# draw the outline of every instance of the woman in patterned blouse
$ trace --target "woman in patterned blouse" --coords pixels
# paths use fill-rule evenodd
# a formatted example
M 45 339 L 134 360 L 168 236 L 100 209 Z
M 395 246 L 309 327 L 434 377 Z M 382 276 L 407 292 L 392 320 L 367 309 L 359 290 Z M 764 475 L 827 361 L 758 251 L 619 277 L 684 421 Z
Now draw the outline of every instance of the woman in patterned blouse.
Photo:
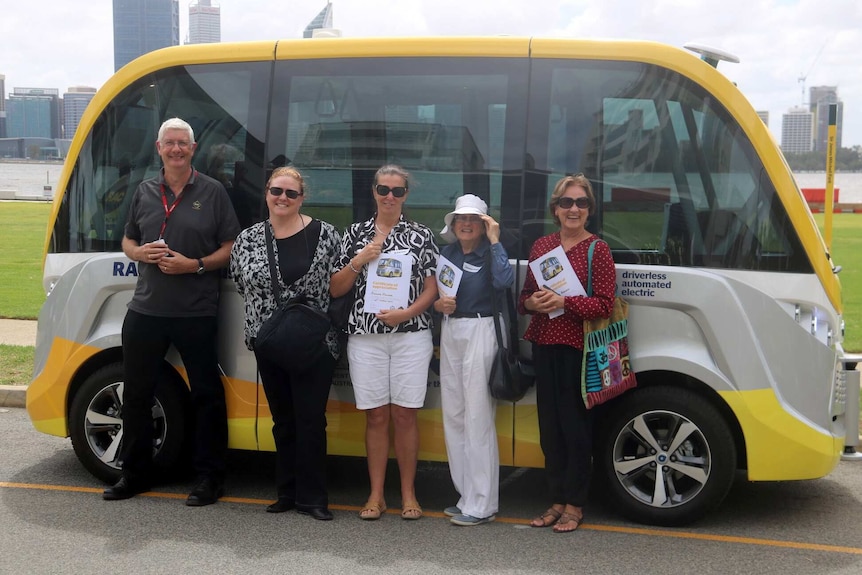
M 610 316 L 615 296 L 615 268 L 608 244 L 599 241 L 594 250 L 592 265 L 592 296 L 562 296 L 545 287 L 540 288 L 530 269 L 519 299 L 519 312 L 533 314 L 524 338 L 532 342 L 536 374 L 537 406 L 541 446 L 544 454 L 552 506 L 530 523 L 534 527 L 553 527 L 554 532 L 561 533 L 575 531 L 583 520 L 583 509 L 588 491 L 591 468 L 592 439 L 591 422 L 581 394 L 580 377 L 584 343 L 583 320 Z M 568 260 L 581 283 L 586 287 L 588 279 L 588 246 L 599 239 L 585 228 L 587 221 L 595 208 L 595 200 L 589 180 L 582 174 L 562 178 L 552 192 L 549 206 L 551 214 L 560 231 L 538 239 L 532 247 L 529 260 L 534 261 L 561 245 Z M 548 314 L 559 309 L 565 310 L 562 315 L 550 318 Z
M 385 510 L 384 483 L 389 450 L 389 425 L 393 423 L 395 453 L 400 472 L 403 519 L 420 519 L 422 510 L 417 501 L 414 487 L 419 443 L 417 411 L 424 404 L 428 367 L 433 350 L 428 309 L 437 296 L 435 274 L 438 250 L 430 228 L 403 217 L 402 207 L 409 194 L 409 173 L 399 166 L 385 165 L 376 172 L 371 192 L 378 209 L 371 219 L 351 225 L 342 239 L 340 257 L 334 269 L 330 287 L 332 296 L 339 297 L 354 289 L 355 302 L 348 321 L 347 355 L 357 408 L 366 412 L 366 449 L 371 492 L 359 515 L 364 520 L 378 519 Z M 374 267 L 381 254 L 408 256 L 411 262 L 407 307 L 365 313 L 365 294 L 370 268 Z
M 329 306 L 329 275 L 339 244 L 339 234 L 332 225 L 299 213 L 307 192 L 302 175 L 293 167 L 281 167 L 274 170 L 265 188 L 269 219 L 254 225 L 240 233 L 232 249 L 230 264 L 230 272 L 245 303 L 245 334 L 247 347 L 254 351 L 254 340 L 261 326 L 278 305 L 272 287 L 265 228 L 270 227 L 282 301 L 303 294 L 310 304 L 325 311 Z M 325 339 L 326 351 L 313 365 L 287 370 L 263 355 L 255 353 L 261 379 L 273 419 L 273 433 L 276 449 L 277 501 L 267 507 L 267 512 L 278 513 L 292 509 L 320 520 L 330 520 L 334 517 L 329 510 L 325 470 L 327 445 L 325 410 L 338 349 L 336 331 L 330 330 Z M 292 351 L 286 347 L 284 354 L 289 355 Z

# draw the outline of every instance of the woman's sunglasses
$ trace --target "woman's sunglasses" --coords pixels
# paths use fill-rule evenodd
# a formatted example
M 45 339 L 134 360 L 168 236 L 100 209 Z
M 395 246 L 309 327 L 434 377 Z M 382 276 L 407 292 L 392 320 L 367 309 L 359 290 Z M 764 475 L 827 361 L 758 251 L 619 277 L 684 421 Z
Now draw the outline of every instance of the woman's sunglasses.
M 285 193 L 287 198 L 291 199 L 295 199 L 303 194 L 303 192 L 290 189 L 286 189 L 278 187 L 269 187 L 268 190 L 271 195 L 278 197 Z
M 564 209 L 570 209 L 574 205 L 581 209 L 589 208 L 590 204 L 590 201 L 588 197 L 583 196 L 575 198 L 569 197 L 562 197 L 557 200 L 557 205 Z
M 390 188 L 389 186 L 378 184 L 374 187 L 377 194 L 384 197 L 388 195 L 391 191 L 394 197 L 399 198 L 403 197 L 408 191 L 407 187 L 400 186 Z

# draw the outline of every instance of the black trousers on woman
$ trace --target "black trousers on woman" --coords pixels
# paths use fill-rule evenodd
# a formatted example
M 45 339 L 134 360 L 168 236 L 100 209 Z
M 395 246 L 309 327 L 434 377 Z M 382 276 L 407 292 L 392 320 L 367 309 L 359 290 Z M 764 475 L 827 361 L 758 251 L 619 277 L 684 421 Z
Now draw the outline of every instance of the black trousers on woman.
M 590 413 L 586 408 L 581 393 L 581 366 L 584 352 L 573 347 L 564 345 L 541 345 L 533 344 L 533 355 L 536 374 L 537 406 L 541 446 L 545 459 L 545 468 L 552 502 L 582 507 L 587 502 L 591 472 L 592 444 L 592 429 Z
M 326 405 L 329 394 L 335 361 L 328 352 L 324 352 L 319 360 L 302 372 L 288 372 L 255 352 L 260 376 L 273 418 L 273 433 L 276 450 L 276 477 L 278 498 L 290 500 L 303 507 L 328 507 L 328 494 L 326 484 Z

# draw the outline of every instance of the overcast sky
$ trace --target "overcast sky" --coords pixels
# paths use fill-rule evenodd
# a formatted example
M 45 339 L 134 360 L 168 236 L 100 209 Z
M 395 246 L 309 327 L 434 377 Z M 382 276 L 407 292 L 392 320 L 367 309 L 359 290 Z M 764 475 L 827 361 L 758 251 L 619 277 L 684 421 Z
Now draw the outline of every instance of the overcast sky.
M 510 35 L 653 40 L 677 46 L 692 42 L 715 46 L 739 56 L 741 64 L 722 63 L 719 68 L 742 89 L 757 110 L 769 110 L 771 131 L 780 139 L 781 117 L 787 110 L 807 100 L 809 86 L 838 85 L 838 95 L 844 103 L 843 146 L 862 145 L 862 0 L 334 0 L 334 26 L 350 37 L 409 35 Z M 6 76 L 6 96 L 15 87 L 57 88 L 62 93 L 74 85 L 100 87 L 113 72 L 112 0 L 39 0 L 5 3 L 0 21 L 0 73 Z M 302 30 L 327 3 L 323 0 L 215 0 L 221 7 L 222 42 L 302 37 Z M 180 0 L 181 42 L 187 37 L 189 0 Z

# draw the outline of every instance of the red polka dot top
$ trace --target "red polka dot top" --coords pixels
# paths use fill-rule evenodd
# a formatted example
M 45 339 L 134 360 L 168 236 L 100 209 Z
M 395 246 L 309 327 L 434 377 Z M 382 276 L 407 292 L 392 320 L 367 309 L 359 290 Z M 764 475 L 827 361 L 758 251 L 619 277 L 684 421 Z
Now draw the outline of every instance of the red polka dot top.
M 583 320 L 611 316 L 615 294 L 615 267 L 609 247 L 605 242 L 599 241 L 594 249 L 592 264 L 592 297 L 576 296 L 565 296 L 565 314 L 552 319 L 547 314 L 531 312 L 523 304 L 539 288 L 530 268 L 518 301 L 519 314 L 533 314 L 523 339 L 539 344 L 548 345 L 561 344 L 583 349 Z M 599 238 L 594 234 L 571 248 L 566 254 L 578 278 L 586 289 L 588 281 L 588 252 L 590 244 Z M 534 261 L 561 244 L 559 231 L 540 238 L 532 246 L 529 261 Z

